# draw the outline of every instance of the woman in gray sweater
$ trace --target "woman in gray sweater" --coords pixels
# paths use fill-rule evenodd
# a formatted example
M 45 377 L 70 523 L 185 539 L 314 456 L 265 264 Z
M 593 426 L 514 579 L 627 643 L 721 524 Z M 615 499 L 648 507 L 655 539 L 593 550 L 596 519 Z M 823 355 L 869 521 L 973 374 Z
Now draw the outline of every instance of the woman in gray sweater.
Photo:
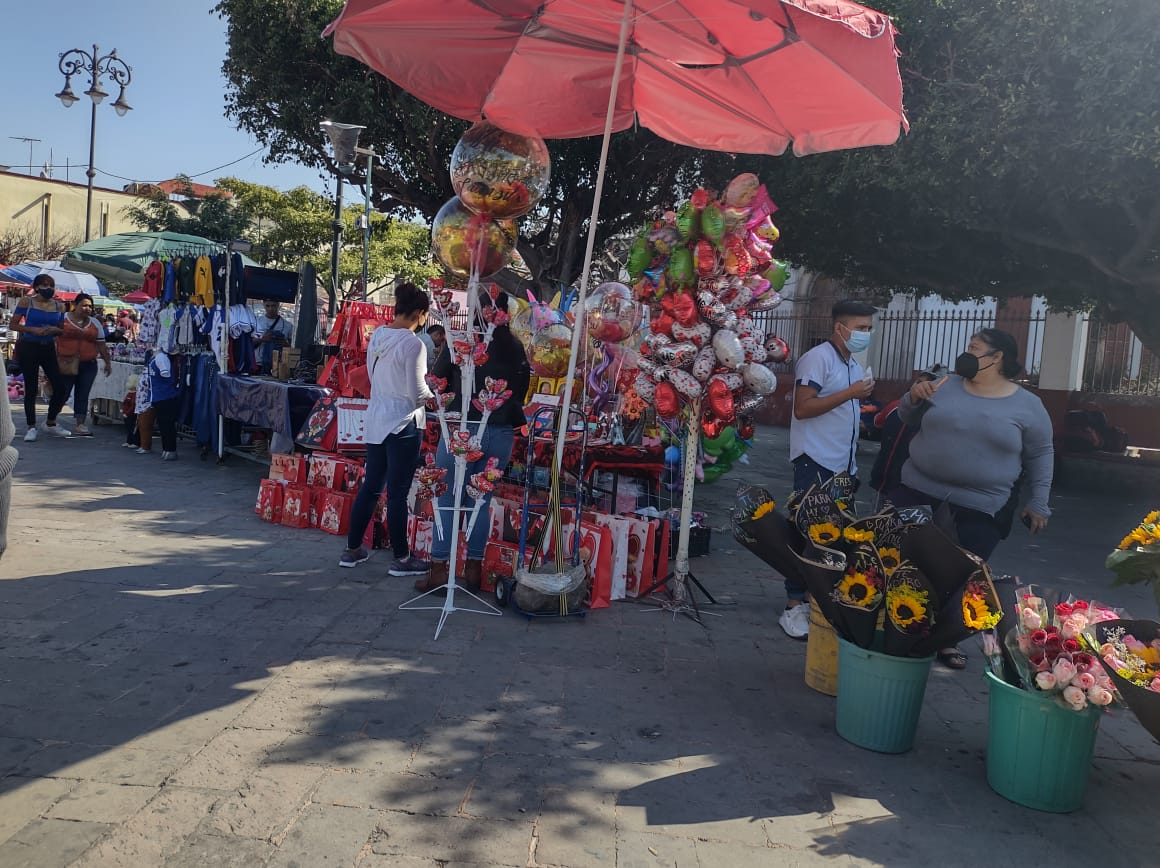
M 898 405 L 902 422 L 918 430 L 901 473 L 901 485 L 887 495 L 897 506 L 949 505 L 960 545 L 986 561 L 1009 532 L 1014 509 L 1013 496 L 1019 476 L 1024 475 L 1029 495 L 1021 517 L 1032 534 L 1045 529 L 1051 512 L 1048 505 L 1054 461 L 1052 421 L 1039 398 L 1013 381 L 1021 369 L 1016 341 L 1010 334 L 997 329 L 985 329 L 972 337 L 967 349 L 955 362 L 955 374 L 936 382 L 916 382 Z M 939 660 L 953 668 L 964 668 L 967 658 L 955 648 L 941 650 Z

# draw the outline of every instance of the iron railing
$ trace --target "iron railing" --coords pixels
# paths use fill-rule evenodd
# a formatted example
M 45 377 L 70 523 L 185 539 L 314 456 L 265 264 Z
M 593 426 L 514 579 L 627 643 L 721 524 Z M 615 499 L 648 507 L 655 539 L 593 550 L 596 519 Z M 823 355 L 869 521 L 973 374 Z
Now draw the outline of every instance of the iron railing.
M 1088 320 L 1088 329 L 1082 381 L 1084 391 L 1105 394 L 1160 396 L 1160 357 L 1144 347 L 1126 323 L 1109 323 L 1093 315 Z
M 997 311 L 984 309 L 961 311 L 885 311 L 876 316 L 874 339 L 867 358 L 876 379 L 910 380 L 915 372 L 936 364 L 952 367 L 955 357 L 965 350 L 972 335 L 985 328 L 998 328 L 1013 335 L 1020 348 L 1020 356 L 1025 368 L 1023 379 L 1030 382 L 1038 381 L 1046 317 L 1045 313 L 1002 308 Z M 755 324 L 769 335 L 776 335 L 784 339 L 791 347 L 791 362 L 769 366 L 779 373 L 793 373 L 792 359 L 831 337 L 832 321 L 828 314 L 805 314 L 775 310 L 754 315 Z

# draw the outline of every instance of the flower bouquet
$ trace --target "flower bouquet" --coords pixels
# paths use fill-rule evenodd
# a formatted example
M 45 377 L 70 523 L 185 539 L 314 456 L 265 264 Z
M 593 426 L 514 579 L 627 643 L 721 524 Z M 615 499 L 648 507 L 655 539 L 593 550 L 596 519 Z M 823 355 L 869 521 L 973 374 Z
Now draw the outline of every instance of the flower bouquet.
M 1050 603 L 1060 595 L 1048 591 L 1036 592 L 1032 586 L 1016 590 L 1017 614 L 1015 628 L 1007 633 L 1004 642 L 1019 682 L 1012 685 L 1028 691 L 1046 694 L 1056 699 L 1060 705 L 1081 712 L 1090 705 L 1107 708 L 1115 699 L 1114 685 L 1102 668 L 1098 656 L 1085 649 L 1083 632 L 1091 626 L 1116 619 L 1119 613 L 1094 601 L 1072 599 L 1066 602 Z M 997 677 L 1004 678 L 1004 669 L 990 652 L 991 670 Z
M 1143 521 L 1125 537 L 1108 557 L 1105 565 L 1117 575 L 1115 584 L 1135 584 L 1141 582 L 1150 582 L 1158 606 L 1160 606 L 1160 511 L 1153 511 L 1144 517 Z
M 1124 702 L 1150 734 L 1160 742 L 1160 625 L 1153 621 L 1112 619 L 1091 624 L 1082 637 L 1087 648 L 1092 650 Z

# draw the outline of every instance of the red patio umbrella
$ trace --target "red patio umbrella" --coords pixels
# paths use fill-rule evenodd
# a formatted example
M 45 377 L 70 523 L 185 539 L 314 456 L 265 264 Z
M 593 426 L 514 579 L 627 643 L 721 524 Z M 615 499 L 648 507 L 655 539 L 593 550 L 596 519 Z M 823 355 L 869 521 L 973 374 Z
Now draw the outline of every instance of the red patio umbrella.
M 338 18 L 327 28 L 337 51 L 359 59 L 434 108 L 464 119 L 489 121 L 508 131 L 551 139 L 604 134 L 576 310 L 582 310 L 590 273 L 610 135 L 637 122 L 670 141 L 703 149 L 778 155 L 791 144 L 796 155 L 893 143 L 906 128 L 893 27 L 888 16 L 845 0 L 439 0 L 348 0 Z M 688 574 L 688 530 L 698 425 L 691 425 L 686 457 L 685 485 L 676 572 L 681 585 Z M 562 406 L 570 406 L 581 328 L 574 335 Z M 556 467 L 563 467 L 564 435 L 557 436 Z

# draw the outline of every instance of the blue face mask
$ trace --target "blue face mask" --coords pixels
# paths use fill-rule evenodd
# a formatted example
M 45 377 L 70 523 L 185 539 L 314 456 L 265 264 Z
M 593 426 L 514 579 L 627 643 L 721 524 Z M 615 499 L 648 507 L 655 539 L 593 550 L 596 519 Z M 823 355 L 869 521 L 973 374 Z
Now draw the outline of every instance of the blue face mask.
M 867 349 L 871 343 L 872 335 L 870 332 L 850 331 L 849 337 L 845 339 L 845 344 L 848 351 L 853 354 L 861 352 Z

